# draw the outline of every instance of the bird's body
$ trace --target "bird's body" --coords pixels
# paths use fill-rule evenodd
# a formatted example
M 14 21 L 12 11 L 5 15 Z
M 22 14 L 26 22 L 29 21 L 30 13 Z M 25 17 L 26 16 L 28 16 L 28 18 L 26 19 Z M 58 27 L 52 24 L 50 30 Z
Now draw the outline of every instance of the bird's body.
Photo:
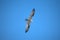
M 29 32 L 28 31 L 30 27 L 30 25 L 33 15 L 34 17 L 35 9 L 33 9 L 31 14 L 30 15 L 28 19 L 26 19 L 27 22 L 25 32 Z

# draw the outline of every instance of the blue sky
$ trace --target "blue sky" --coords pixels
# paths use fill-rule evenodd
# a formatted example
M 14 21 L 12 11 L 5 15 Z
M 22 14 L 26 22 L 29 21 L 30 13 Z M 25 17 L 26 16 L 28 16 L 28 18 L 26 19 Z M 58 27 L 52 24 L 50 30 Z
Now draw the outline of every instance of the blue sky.
M 0 40 L 60 40 L 60 1 L 58 0 L 0 0 L 0 17 L 1 15 L 0 20 L 1 18 L 0 23 L 1 25 L 0 26 L 1 30 L 0 28 Z M 35 8 L 35 14 L 32 20 L 29 31 L 26 33 L 25 32 L 26 23 L 25 19 L 28 18 L 33 8 Z

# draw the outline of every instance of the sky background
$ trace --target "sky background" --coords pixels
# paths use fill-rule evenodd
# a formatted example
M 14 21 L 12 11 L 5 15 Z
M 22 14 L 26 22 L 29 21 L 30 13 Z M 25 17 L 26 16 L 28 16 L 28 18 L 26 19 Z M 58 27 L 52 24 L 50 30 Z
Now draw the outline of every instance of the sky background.
M 58 0 L 0 0 L 0 40 L 60 40 L 60 1 Z M 35 14 L 32 20 L 29 31 L 26 33 L 25 32 L 26 23 L 25 19 L 28 18 L 33 8 L 35 8 Z

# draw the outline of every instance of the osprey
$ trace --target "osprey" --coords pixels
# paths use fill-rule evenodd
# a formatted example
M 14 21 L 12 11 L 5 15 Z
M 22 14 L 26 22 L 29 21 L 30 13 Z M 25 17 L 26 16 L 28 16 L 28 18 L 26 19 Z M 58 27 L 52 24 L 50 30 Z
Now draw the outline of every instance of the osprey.
M 28 31 L 30 27 L 30 24 L 32 20 L 32 16 L 33 17 L 35 13 L 35 9 L 33 8 L 31 13 L 28 19 L 24 19 L 27 21 L 25 32 L 29 32 Z

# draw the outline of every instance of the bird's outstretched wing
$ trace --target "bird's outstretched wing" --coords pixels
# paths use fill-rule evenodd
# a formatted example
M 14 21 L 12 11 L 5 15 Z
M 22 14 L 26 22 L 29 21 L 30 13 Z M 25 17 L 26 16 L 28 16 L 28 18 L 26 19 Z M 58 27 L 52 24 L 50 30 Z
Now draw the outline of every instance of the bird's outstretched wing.
M 34 7 L 30 15 L 31 19 L 34 15 L 35 11 Z
M 28 32 L 30 25 L 29 26 L 27 23 L 25 32 Z
M 32 19 L 33 15 L 34 17 L 35 9 L 33 8 L 32 12 L 29 17 L 30 18 L 26 19 L 27 22 L 25 32 L 29 32 L 28 31 L 30 27 L 30 23 Z

